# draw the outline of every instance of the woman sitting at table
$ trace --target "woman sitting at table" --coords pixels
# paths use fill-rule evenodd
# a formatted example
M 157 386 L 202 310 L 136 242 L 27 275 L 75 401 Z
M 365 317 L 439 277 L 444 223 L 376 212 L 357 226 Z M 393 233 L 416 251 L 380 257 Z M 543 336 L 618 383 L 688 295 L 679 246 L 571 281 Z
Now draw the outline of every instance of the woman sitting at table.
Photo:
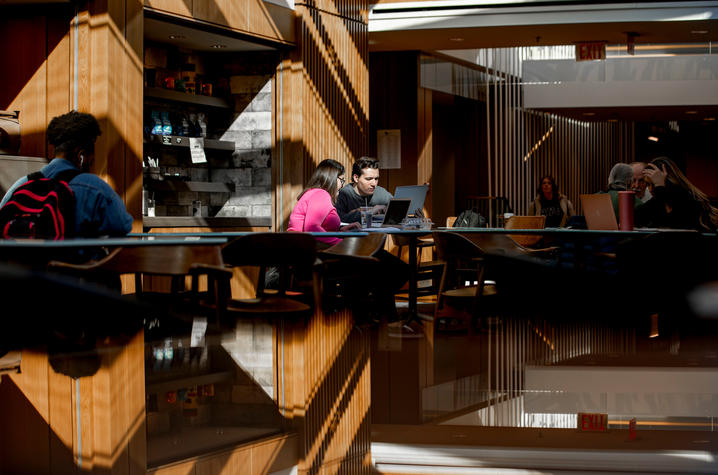
M 650 162 L 643 171 L 643 175 L 649 183 L 653 197 L 644 204 L 636 209 L 635 222 L 638 226 L 680 229 L 693 229 L 704 232 L 715 232 L 718 225 L 718 210 L 711 205 L 706 195 L 691 183 L 672 160 L 666 157 L 658 157 Z
M 339 192 L 345 181 L 344 174 L 344 165 L 332 159 L 326 159 L 320 162 L 305 189 L 298 197 L 298 201 L 289 218 L 289 231 L 304 232 L 330 232 L 345 231 L 361 228 L 359 223 L 342 226 L 334 204 Z M 341 241 L 339 237 L 316 237 L 320 248 L 326 248 Z
M 536 190 L 537 196 L 529 206 L 528 214 L 535 216 L 546 216 L 545 227 L 563 227 L 568 219 L 575 214 L 575 212 L 572 204 L 565 195 L 559 193 L 555 179 L 549 175 L 542 177 Z

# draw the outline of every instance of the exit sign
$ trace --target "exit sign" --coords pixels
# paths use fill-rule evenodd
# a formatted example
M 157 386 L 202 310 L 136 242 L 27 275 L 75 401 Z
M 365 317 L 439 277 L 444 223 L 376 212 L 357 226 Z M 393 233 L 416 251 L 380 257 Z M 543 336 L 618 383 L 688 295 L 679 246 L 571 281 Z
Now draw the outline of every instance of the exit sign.
M 591 43 L 580 43 L 576 44 L 575 56 L 577 61 L 602 60 L 606 58 L 606 43 L 602 42 L 593 42 Z
M 608 418 L 607 414 L 595 413 L 577 413 L 577 426 L 580 431 L 589 432 L 607 432 Z

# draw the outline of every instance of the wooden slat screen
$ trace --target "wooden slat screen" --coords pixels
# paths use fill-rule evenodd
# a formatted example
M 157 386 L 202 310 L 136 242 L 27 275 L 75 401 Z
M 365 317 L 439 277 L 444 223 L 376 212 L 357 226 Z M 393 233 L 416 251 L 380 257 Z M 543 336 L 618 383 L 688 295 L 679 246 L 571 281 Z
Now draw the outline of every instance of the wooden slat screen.
M 579 195 L 583 193 L 594 193 L 606 187 L 608 174 L 614 164 L 620 162 L 630 162 L 634 156 L 633 123 L 583 121 L 545 112 L 525 109 L 523 105 L 521 77 L 521 63 L 529 55 L 529 48 L 483 49 L 479 54 L 481 64 L 491 65 L 485 83 L 487 102 L 487 119 L 486 144 L 489 157 L 489 195 L 506 196 L 516 214 L 526 214 L 529 204 L 535 197 L 535 192 L 540 176 L 553 175 L 562 193 L 566 194 L 573 203 L 577 212 L 581 213 Z
M 320 161 L 330 157 L 341 162 L 349 169 L 354 159 L 368 152 L 368 123 L 369 111 L 368 88 L 368 60 L 367 25 L 360 12 L 368 9 L 365 1 L 326 1 L 297 3 L 295 7 L 299 22 L 297 30 L 298 48 L 280 65 L 275 86 L 275 108 L 280 112 L 276 115 L 274 173 L 277 192 L 275 198 L 275 229 L 286 229 L 286 222 L 298 195 Z

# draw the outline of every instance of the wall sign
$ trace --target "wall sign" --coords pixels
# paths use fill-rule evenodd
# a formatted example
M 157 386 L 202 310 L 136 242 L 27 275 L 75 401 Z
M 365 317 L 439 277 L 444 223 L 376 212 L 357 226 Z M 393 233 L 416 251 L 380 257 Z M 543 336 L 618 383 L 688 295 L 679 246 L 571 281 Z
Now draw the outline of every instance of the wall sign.
M 595 413 L 577 413 L 577 427 L 580 431 L 587 432 L 607 432 L 608 418 L 607 414 Z
M 592 42 L 590 43 L 577 43 L 575 47 L 575 53 L 576 61 L 604 60 L 606 57 L 606 43 L 602 42 Z
M 381 169 L 396 169 L 401 168 L 401 134 L 400 129 L 383 129 L 377 131 L 377 157 Z

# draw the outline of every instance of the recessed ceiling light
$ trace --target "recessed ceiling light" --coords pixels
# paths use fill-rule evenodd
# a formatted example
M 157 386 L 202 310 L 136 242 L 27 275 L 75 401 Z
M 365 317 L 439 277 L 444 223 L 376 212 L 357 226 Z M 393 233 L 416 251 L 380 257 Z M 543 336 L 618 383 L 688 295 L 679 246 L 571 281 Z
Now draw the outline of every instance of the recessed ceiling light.
M 710 33 L 706 30 L 692 30 L 691 33 L 694 34 L 707 34 Z
M 684 112 L 687 114 L 691 114 L 692 115 L 697 114 L 697 111 L 695 110 L 689 110 Z
M 655 136 L 648 136 L 647 139 L 654 142 L 658 142 L 659 140 L 659 138 Z
M 169 39 L 176 40 L 185 39 L 186 37 L 182 35 L 176 34 L 171 34 L 170 36 L 169 34 Z
M 583 112 L 583 115 L 586 116 L 595 116 L 595 113 L 593 112 Z
M 618 122 L 618 120 L 616 119 L 609 119 L 606 121 L 611 122 Z
M 464 40 L 464 39 L 459 37 L 455 37 L 453 38 L 449 38 L 450 41 L 457 42 L 463 42 Z
M 221 44 L 214 44 L 210 47 L 217 49 L 222 49 L 227 47 L 227 45 Z
M 706 121 L 714 121 L 717 119 L 714 117 L 707 117 L 703 119 Z

